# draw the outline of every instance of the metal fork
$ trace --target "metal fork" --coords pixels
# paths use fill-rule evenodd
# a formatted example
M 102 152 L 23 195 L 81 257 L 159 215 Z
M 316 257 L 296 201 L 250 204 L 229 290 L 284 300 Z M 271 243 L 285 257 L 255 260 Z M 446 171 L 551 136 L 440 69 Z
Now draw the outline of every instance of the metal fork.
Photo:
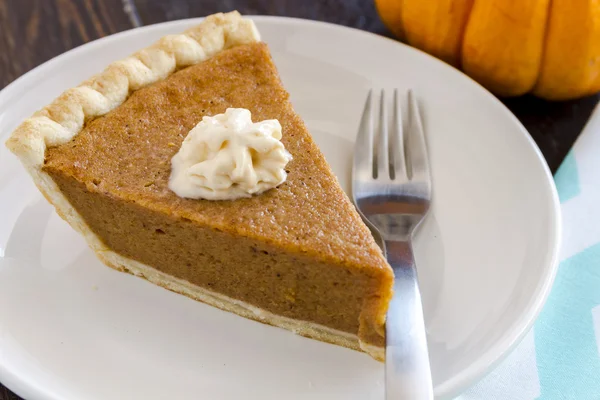
M 395 274 L 394 293 L 387 312 L 386 331 L 386 357 L 385 374 L 386 400 L 410 400 L 433 399 L 433 391 L 421 300 L 411 243 L 412 235 L 429 210 L 431 197 L 431 181 L 425 139 L 416 100 L 412 91 L 408 91 L 409 109 L 409 127 L 406 140 L 403 133 L 401 113 L 397 89 L 394 91 L 392 120 L 388 121 L 385 93 L 381 90 L 378 127 L 374 126 L 372 92 L 368 94 L 355 145 L 353 171 L 353 199 L 360 213 L 381 236 L 384 253 Z M 374 140 L 378 143 L 374 149 Z

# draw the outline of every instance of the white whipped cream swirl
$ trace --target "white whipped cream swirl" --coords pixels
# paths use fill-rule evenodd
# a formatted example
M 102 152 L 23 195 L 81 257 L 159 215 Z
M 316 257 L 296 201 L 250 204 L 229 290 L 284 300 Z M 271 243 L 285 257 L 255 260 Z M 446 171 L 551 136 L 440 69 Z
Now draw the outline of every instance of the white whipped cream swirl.
M 287 176 L 285 168 L 291 157 L 280 140 L 282 136 L 282 128 L 278 120 L 268 120 L 252 123 L 250 110 L 241 108 L 228 108 L 224 114 L 219 114 L 212 117 L 205 117 L 189 132 L 177 154 L 171 159 L 171 173 L 168 187 L 179 196 L 186 198 L 214 200 L 230 200 L 247 197 L 264 192 L 283 183 Z

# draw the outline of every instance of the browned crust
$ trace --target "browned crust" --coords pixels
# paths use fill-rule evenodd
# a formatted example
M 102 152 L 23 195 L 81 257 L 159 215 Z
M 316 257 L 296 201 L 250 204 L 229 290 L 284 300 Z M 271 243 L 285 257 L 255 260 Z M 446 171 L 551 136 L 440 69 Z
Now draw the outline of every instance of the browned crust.
M 102 72 L 79 85 L 66 91 L 51 103 L 23 122 L 12 134 L 6 143 L 7 147 L 16 154 L 26 167 L 38 169 L 43 165 L 46 148 L 59 145 L 67 142 L 80 133 L 87 121 L 106 114 L 123 103 L 132 92 L 143 87 L 164 79 L 177 70 L 206 60 L 225 49 L 248 43 L 257 42 L 261 39 L 253 21 L 241 17 L 236 11 L 225 14 L 215 14 L 208 17 L 198 25 L 178 35 L 167 35 L 152 45 L 110 65 Z
M 111 64 L 101 73 L 89 79 L 77 87 L 66 91 L 51 103 L 23 122 L 12 134 L 5 144 L 22 162 L 38 188 L 48 201 L 55 206 L 57 213 L 85 238 L 89 246 L 97 253 L 109 250 L 91 230 L 62 193 L 51 177 L 43 169 L 46 148 L 59 145 L 68 142 L 82 130 L 86 121 L 105 114 L 123 103 L 132 91 L 163 79 L 177 69 L 204 61 L 224 49 L 238 45 L 260 41 L 260 37 L 252 20 L 243 19 L 237 11 L 226 14 L 216 14 L 208 17 L 198 25 L 181 34 L 165 36 L 150 47 L 141 50 L 129 57 Z

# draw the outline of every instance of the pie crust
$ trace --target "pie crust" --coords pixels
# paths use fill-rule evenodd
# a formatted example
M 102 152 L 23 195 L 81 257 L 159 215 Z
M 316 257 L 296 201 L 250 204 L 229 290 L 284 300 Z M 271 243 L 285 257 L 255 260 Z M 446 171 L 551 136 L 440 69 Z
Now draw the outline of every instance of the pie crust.
M 94 233 L 61 192 L 51 177 L 42 169 L 47 148 L 67 143 L 77 135 L 88 121 L 108 113 L 123 103 L 132 92 L 163 79 L 180 69 L 206 60 L 223 50 L 236 46 L 260 41 L 260 36 L 253 22 L 234 11 L 226 14 L 217 14 L 206 17 L 199 25 L 179 34 L 165 36 L 152 45 L 122 60 L 112 63 L 102 72 L 74 88 L 67 90 L 50 104 L 35 113 L 15 130 L 6 143 L 7 147 L 18 156 L 39 189 L 49 202 L 55 206 L 57 213 L 79 232 L 100 259 L 112 268 L 139 276 L 165 288 L 239 315 L 293 331 L 302 335 L 366 352 L 381 361 L 384 357 L 383 348 L 360 342 L 357 335 L 340 331 L 314 323 L 282 317 L 219 293 L 195 286 L 183 280 L 165 274 L 139 262 L 122 256 L 106 247 Z

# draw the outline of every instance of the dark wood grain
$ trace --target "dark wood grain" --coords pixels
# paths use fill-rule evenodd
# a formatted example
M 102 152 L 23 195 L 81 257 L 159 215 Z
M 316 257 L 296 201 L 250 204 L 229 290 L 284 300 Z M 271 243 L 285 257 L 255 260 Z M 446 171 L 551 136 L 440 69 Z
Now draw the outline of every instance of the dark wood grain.
M 155 0 L 134 0 L 144 25 L 171 20 L 203 16 L 214 13 L 236 10 L 248 15 L 265 15 L 284 16 L 324 21 L 353 27 L 381 34 L 387 34 L 387 31 L 377 15 L 374 4 L 371 0 L 218 0 L 204 0 L 200 1 L 186 0 L 172 0 L 167 2 Z
M 324 21 L 353 27 L 391 37 L 378 17 L 372 0 L 0 0 L 0 88 L 41 63 L 65 51 L 92 40 L 142 24 L 146 25 L 170 20 L 204 16 L 212 13 L 237 9 L 244 14 L 289 16 Z M 548 102 L 529 96 L 502 100 L 527 128 L 538 145 L 552 170 L 556 170 L 582 129 L 598 100 L 598 96 L 567 102 Z M 16 400 L 21 399 L 0 384 L 0 400 Z
M 10 391 L 5 387 L 0 384 L 0 400 L 20 400 L 21 398 L 15 394 Z
M 0 0 L 0 89 L 27 71 L 57 55 L 82 44 L 107 35 L 131 28 L 132 24 L 124 11 L 121 0 Z

